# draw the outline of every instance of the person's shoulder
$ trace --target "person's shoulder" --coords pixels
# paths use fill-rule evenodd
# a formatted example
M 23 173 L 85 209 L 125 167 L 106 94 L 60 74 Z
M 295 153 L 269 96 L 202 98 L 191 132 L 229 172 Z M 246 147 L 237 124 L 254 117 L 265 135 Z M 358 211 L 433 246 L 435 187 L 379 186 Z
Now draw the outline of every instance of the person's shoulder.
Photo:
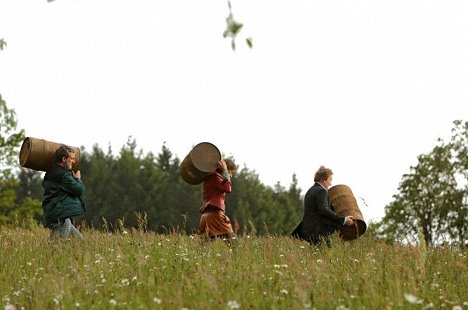
M 68 172 L 71 176 L 71 172 L 56 163 L 54 163 L 49 169 L 46 173 L 44 177 L 44 180 L 54 181 L 55 182 L 59 182 Z
M 323 186 L 322 186 L 317 182 L 315 182 L 311 187 L 310 189 L 313 190 L 317 190 L 324 189 Z
M 317 194 L 317 193 L 320 194 L 327 194 L 327 191 L 323 186 L 316 182 L 311 188 L 310 191 Z
M 205 181 L 215 180 L 220 179 L 224 178 L 223 177 L 219 172 L 216 171 L 208 175 L 205 179 Z

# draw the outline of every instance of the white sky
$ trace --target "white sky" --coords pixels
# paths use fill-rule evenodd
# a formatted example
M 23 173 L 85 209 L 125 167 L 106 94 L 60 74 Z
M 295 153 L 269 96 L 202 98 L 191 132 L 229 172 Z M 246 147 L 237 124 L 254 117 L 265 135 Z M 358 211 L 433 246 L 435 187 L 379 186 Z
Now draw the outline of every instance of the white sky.
M 359 205 L 366 220 L 376 219 L 384 214 L 384 206 L 390 202 L 404 173 L 417 163 L 417 156 L 430 151 L 440 138 L 448 139 L 455 119 L 468 120 L 468 1 L 348 0 L 325 1 L 307 0 L 232 0 L 234 18 L 245 25 L 237 40 L 237 52 L 232 52 L 229 40 L 222 37 L 228 12 L 227 1 L 217 0 L 98 0 L 57 0 L 51 3 L 38 0 L 0 0 L 0 38 L 4 38 L 8 45 L 0 54 L 0 93 L 19 118 L 19 126 L 29 136 L 91 149 L 95 143 L 105 150 L 111 145 L 115 153 L 125 144 L 129 136 L 135 138 L 139 149 L 157 154 L 165 141 L 168 148 L 181 159 L 200 141 L 213 142 L 225 155 L 233 155 L 238 163 L 256 171 L 264 184 L 273 185 L 278 181 L 287 188 L 296 172 L 303 195 L 312 184 L 315 171 L 322 164 L 334 170 L 334 184 L 349 185 L 357 198 L 363 197 L 368 205 Z M 254 49 L 249 49 L 245 42 L 246 37 L 253 37 Z

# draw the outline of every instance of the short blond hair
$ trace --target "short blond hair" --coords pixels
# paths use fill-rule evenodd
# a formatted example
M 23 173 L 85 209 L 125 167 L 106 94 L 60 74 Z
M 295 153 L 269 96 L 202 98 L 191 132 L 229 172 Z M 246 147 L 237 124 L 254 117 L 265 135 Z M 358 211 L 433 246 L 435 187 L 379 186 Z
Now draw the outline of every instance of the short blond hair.
M 315 174 L 314 178 L 314 182 L 321 182 L 326 181 L 332 174 L 333 176 L 333 172 L 331 169 L 327 168 L 322 165 L 317 171 Z

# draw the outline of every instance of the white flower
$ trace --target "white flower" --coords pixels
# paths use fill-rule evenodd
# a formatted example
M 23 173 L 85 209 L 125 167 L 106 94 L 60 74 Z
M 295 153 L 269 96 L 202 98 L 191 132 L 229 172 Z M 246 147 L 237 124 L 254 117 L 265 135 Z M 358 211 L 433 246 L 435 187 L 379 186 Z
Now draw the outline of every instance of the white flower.
M 131 282 L 127 279 L 122 279 L 121 281 L 121 285 L 124 286 L 128 286 L 130 283 Z
M 111 305 L 116 305 L 117 303 L 118 302 L 114 299 L 110 299 L 109 302 Z
M 163 301 L 159 298 L 155 297 L 153 298 L 153 302 L 157 304 L 161 304 L 162 302 Z
M 9 304 L 7 304 L 4 306 L 4 310 L 15 310 L 17 309 L 15 305 L 11 304 L 7 303 Z
M 419 299 L 415 296 L 414 295 L 405 293 L 404 296 L 407 301 L 412 304 L 421 304 L 422 302 L 423 301 Z
M 238 302 L 234 300 L 232 301 L 228 301 L 227 306 L 229 307 L 227 308 L 234 309 L 238 309 L 240 308 L 240 304 L 238 303 L 236 303 Z
M 288 290 L 284 289 L 282 289 L 281 288 L 280 293 L 287 295 L 288 294 Z

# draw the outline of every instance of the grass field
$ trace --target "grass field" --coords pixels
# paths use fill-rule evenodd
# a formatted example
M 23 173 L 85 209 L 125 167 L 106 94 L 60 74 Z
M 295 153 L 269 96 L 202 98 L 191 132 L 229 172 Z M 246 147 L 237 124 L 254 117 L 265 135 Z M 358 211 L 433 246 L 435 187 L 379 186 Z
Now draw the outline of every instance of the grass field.
M 3 309 L 468 309 L 468 250 L 450 246 L 434 248 L 389 245 L 366 236 L 351 242 L 342 242 L 334 237 L 331 247 L 318 248 L 297 240 L 286 237 L 239 236 L 235 243 L 227 244 L 221 240 L 205 242 L 196 237 L 180 234 L 163 235 L 132 230 L 113 234 L 89 230 L 82 231 L 86 240 L 50 241 L 48 230 L 38 227 L 31 230 L 0 228 L 1 251 L 0 256 L 1 275 L 0 288 Z

